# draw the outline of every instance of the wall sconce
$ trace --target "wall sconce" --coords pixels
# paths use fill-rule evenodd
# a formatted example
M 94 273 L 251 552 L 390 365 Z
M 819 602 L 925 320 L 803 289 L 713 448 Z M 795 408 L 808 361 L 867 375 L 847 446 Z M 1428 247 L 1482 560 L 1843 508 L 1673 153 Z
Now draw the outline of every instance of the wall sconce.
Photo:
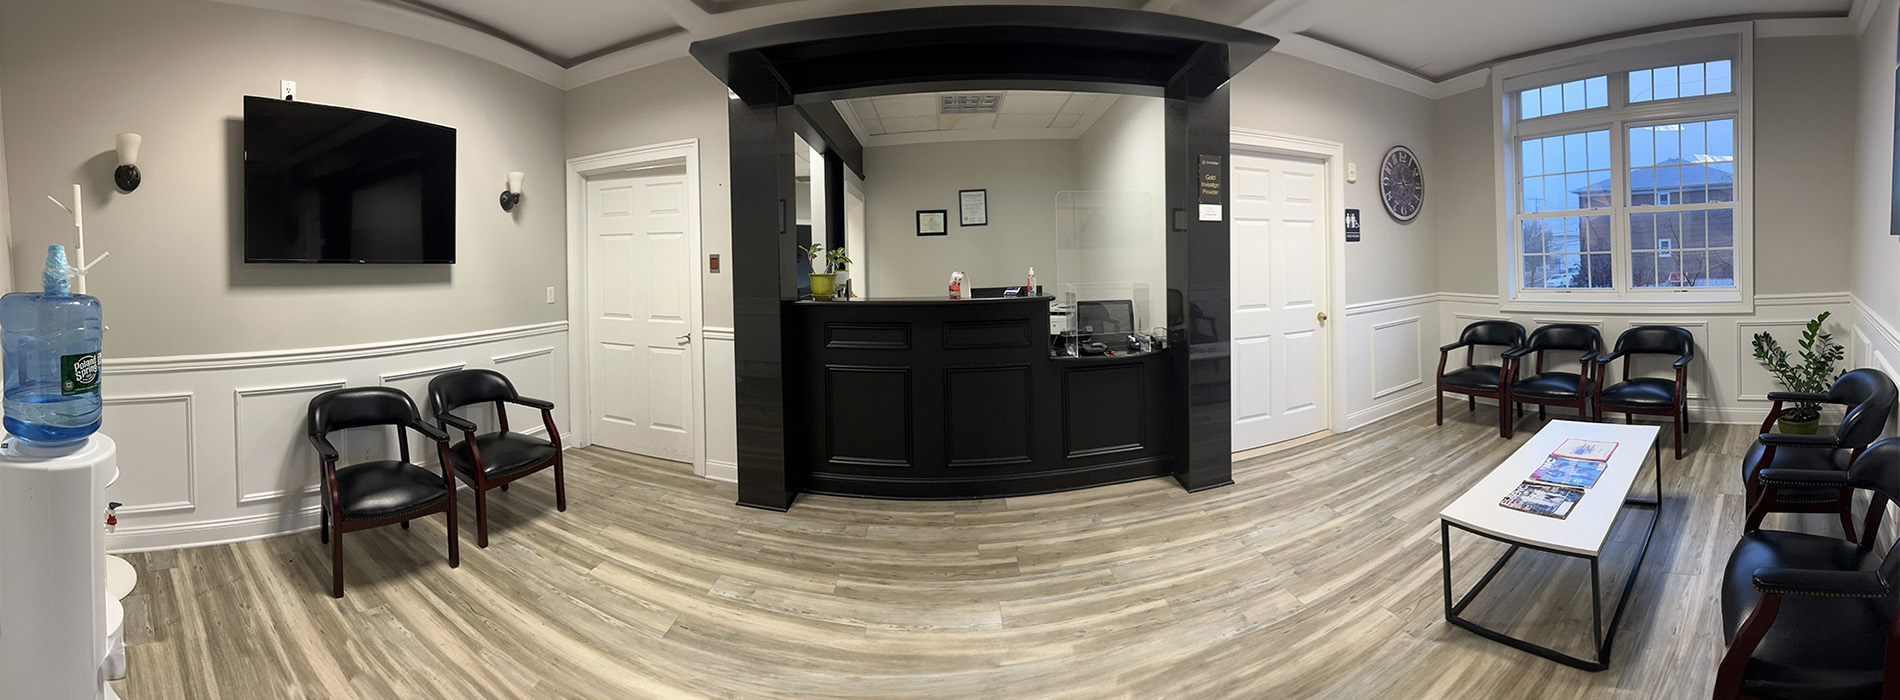
M 500 194 L 500 205 L 504 212 L 512 212 L 521 200 L 522 185 L 525 177 L 523 172 L 516 171 L 507 174 L 507 188 Z
M 142 182 L 142 176 L 137 166 L 137 162 L 142 139 L 141 135 L 134 133 L 122 133 L 117 136 L 117 152 L 119 165 L 114 174 L 115 184 L 122 193 L 134 192 Z

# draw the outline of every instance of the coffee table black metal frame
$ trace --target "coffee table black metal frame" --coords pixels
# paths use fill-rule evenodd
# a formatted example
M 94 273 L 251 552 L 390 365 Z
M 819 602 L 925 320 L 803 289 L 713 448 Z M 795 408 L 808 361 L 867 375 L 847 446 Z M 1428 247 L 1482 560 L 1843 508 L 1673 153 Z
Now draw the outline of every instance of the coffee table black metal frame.
M 1558 550 L 1477 531 L 1441 518 L 1441 551 L 1443 566 L 1445 617 L 1448 622 L 1486 638 L 1535 655 L 1587 671 L 1601 671 L 1607 669 L 1617 626 L 1632 592 L 1646 552 L 1662 514 L 1662 493 L 1660 440 L 1652 443 L 1651 451 L 1656 463 L 1655 478 L 1656 497 L 1652 499 L 1625 498 L 1623 506 L 1651 510 L 1652 516 L 1606 630 L 1602 624 L 1600 556 L 1587 556 Z M 1595 660 L 1588 660 L 1488 628 L 1460 615 L 1521 548 L 1587 560 L 1590 566 Z M 1452 527 L 1511 546 L 1468 593 L 1454 603 L 1449 534 Z

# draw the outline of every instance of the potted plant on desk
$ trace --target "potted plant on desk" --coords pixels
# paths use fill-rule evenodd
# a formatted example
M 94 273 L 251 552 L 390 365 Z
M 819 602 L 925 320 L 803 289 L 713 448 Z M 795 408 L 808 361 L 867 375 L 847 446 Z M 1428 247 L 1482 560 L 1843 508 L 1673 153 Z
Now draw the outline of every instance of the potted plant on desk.
M 814 272 L 810 275 L 812 299 L 817 300 L 830 298 L 834 295 L 839 275 L 845 272 L 851 261 L 848 257 L 844 248 L 838 248 L 827 251 L 823 244 L 815 243 L 808 246 L 800 246 L 799 250 L 806 254 Z M 816 259 L 822 256 L 827 260 L 827 272 L 821 273 L 816 271 Z
M 1791 364 L 1789 355 L 1767 331 L 1753 335 L 1753 353 L 1758 362 L 1773 375 L 1786 390 L 1798 393 L 1825 394 L 1842 373 L 1833 368 L 1844 356 L 1845 348 L 1833 342 L 1830 334 L 1821 332 L 1822 325 L 1831 313 L 1824 311 L 1808 323 L 1800 339 L 1799 364 Z M 1777 418 L 1779 430 L 1786 434 L 1812 435 L 1817 433 L 1821 407 L 1814 403 L 1797 403 L 1791 407 L 1785 408 Z

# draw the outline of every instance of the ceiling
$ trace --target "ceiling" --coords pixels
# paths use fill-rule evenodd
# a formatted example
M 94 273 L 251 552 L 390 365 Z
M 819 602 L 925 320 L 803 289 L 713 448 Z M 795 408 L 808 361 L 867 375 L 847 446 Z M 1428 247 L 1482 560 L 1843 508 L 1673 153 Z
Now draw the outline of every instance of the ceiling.
M 1276 52 L 1292 54 L 1418 92 L 1510 56 L 1653 28 L 1734 19 L 1772 19 L 1804 34 L 1852 34 L 1867 22 L 1875 0 L 1363 0 L 1033 0 L 1039 4 L 1082 5 L 1161 11 L 1260 31 L 1283 39 Z M 1018 3 L 990 0 L 534 0 L 216 0 L 320 16 L 416 37 L 487 58 L 561 87 L 570 88 L 681 56 L 692 41 L 789 21 L 903 7 Z
M 960 140 L 990 140 L 1040 138 L 1079 138 L 1118 98 L 1114 95 L 1074 92 L 1010 90 L 989 92 L 915 93 L 844 100 L 833 102 L 860 141 L 868 146 Z M 974 113 L 944 113 L 943 97 L 995 97 L 993 111 Z

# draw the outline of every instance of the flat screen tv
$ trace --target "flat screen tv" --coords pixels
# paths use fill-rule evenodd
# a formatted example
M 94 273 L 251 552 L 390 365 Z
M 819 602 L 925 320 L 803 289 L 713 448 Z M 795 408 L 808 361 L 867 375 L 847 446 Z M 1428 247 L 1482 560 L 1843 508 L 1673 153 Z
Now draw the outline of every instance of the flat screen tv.
M 246 263 L 339 263 L 446 264 L 455 262 L 456 132 L 451 128 L 366 111 L 257 97 L 246 97 L 244 124 L 245 229 L 244 250 Z

